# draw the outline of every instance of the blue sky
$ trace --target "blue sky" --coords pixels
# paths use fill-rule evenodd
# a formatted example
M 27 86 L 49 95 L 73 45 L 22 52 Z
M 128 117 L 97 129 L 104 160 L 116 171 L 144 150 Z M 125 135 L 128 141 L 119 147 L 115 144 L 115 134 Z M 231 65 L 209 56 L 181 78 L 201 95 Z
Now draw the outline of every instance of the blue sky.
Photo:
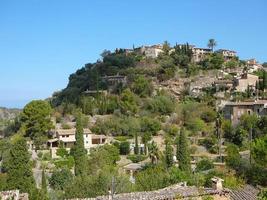
M 267 61 L 267 11 L 267 0 L 261 0 L 178 0 L 84 0 L 0 0 L 0 106 L 13 107 L 21 107 L 27 102 L 33 99 L 41 99 L 51 96 L 53 92 L 64 88 L 68 81 L 68 76 L 86 63 L 95 61 L 104 49 L 114 49 L 118 47 L 130 47 L 145 44 L 159 43 L 168 40 L 171 44 L 189 42 L 204 48 L 209 38 L 215 38 L 218 43 L 218 48 L 227 48 L 236 50 L 241 59 L 255 58 L 262 62 Z

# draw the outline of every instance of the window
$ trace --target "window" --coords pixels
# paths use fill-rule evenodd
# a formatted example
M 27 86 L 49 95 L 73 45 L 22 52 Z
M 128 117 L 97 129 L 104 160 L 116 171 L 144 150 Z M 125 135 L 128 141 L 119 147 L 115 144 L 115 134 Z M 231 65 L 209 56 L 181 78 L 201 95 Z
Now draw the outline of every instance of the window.
M 249 116 L 251 113 L 251 111 L 249 109 L 248 112 Z

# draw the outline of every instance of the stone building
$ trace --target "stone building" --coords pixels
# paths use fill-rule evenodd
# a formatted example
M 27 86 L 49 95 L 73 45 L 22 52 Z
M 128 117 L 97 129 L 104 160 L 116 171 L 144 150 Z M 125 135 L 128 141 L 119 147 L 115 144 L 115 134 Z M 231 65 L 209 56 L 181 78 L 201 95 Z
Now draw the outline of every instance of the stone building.
M 263 116 L 267 114 L 267 100 L 256 100 L 258 101 L 240 102 L 230 102 L 226 103 L 223 109 L 224 117 L 226 119 L 231 120 L 231 121 L 233 125 L 237 125 L 238 124 L 240 119 L 243 114 L 247 114 L 252 115 L 250 114 L 255 114 L 259 116 Z
M 47 141 L 47 144 L 51 152 L 52 158 L 56 158 L 57 157 L 56 153 L 60 143 L 62 143 L 64 147 L 68 150 L 74 145 L 76 141 L 75 136 L 76 129 L 74 128 L 70 129 L 56 129 L 54 134 L 54 138 Z M 85 149 L 89 150 L 100 145 L 104 145 L 107 141 L 107 137 L 104 135 L 96 135 L 91 133 L 90 129 L 84 129 L 84 136 L 83 134 L 84 140 L 84 145 Z
M 149 46 L 142 46 L 140 49 L 141 53 L 145 55 L 147 57 L 153 58 L 157 58 L 159 55 L 159 54 L 163 52 L 163 45 L 159 44 L 155 45 Z
M 242 74 L 241 77 L 238 77 L 234 79 L 234 87 L 237 92 L 245 92 L 247 89 L 249 87 L 253 89 L 255 89 L 256 85 L 259 80 L 259 77 L 258 76 L 246 73 L 244 74 Z
M 208 48 L 202 48 L 194 47 L 192 48 L 193 56 L 193 61 L 195 62 L 199 62 L 204 60 L 207 56 L 208 55 L 213 52 L 212 51 L 212 50 Z
M 223 55 L 225 61 L 229 61 L 234 58 L 237 57 L 237 53 L 235 51 L 224 49 L 220 49 L 214 52 L 219 53 Z

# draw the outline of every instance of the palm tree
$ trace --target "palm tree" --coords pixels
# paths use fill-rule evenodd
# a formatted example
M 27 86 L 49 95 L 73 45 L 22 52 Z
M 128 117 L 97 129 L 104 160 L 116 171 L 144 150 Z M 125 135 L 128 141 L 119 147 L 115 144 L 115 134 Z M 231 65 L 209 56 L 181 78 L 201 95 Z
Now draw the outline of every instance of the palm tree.
M 153 141 L 149 144 L 148 149 L 149 147 L 149 156 L 151 160 L 152 165 L 153 164 L 156 164 L 159 158 L 159 150 L 157 144 Z
M 214 51 L 214 47 L 217 46 L 217 41 L 216 43 L 215 39 L 209 39 L 208 44 L 207 43 L 208 48 L 212 49 L 212 53 Z

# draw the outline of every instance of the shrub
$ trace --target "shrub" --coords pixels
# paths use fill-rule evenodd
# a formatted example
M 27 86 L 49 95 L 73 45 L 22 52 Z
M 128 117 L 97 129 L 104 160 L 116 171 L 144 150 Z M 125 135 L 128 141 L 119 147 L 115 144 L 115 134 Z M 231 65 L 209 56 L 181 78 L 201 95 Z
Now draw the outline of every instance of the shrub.
M 216 120 L 216 112 L 210 109 L 209 109 L 205 111 L 201 114 L 201 119 L 205 121 L 206 122 L 212 122 Z
M 56 190 L 63 190 L 66 186 L 68 184 L 72 182 L 73 178 L 73 176 L 70 170 L 66 169 L 61 169 L 63 170 L 53 172 L 50 179 L 49 178 L 49 183 L 52 188 Z
M 171 184 L 175 184 L 183 181 L 188 181 L 189 177 L 190 177 L 187 172 L 183 171 L 182 170 L 178 168 L 173 166 L 173 168 L 172 166 L 169 170 L 169 176 L 170 182 Z
M 153 91 L 153 86 L 150 80 L 149 80 L 142 75 L 138 76 L 137 76 L 134 81 L 132 85 L 132 88 L 133 92 L 141 97 L 146 97 L 151 95 Z
M 61 169 L 59 168 L 64 168 L 64 167 L 69 169 L 73 168 L 74 164 L 74 158 L 71 156 L 68 157 L 63 159 L 55 160 L 54 163 L 56 167 L 56 168 Z
M 43 154 L 40 150 L 37 155 L 39 159 L 42 159 Z
M 61 147 L 57 149 L 56 155 L 61 157 L 62 158 L 67 157 L 69 153 L 68 152 L 65 148 Z
M 155 166 L 153 167 L 149 167 L 146 169 L 138 173 L 135 178 L 136 182 L 136 186 L 137 190 L 142 191 L 149 191 L 154 190 L 168 186 L 169 182 L 168 174 L 164 168 L 159 166 Z
M 196 171 L 203 171 L 208 170 L 214 168 L 214 164 L 213 166 L 212 160 L 211 162 L 209 159 L 203 159 L 197 163 Z
M 153 112 L 157 112 L 163 114 L 169 114 L 173 112 L 175 107 L 174 103 L 173 102 L 170 97 L 166 96 L 159 95 L 149 101 L 147 105 L 147 108 Z
M 231 189 L 235 189 L 240 188 L 243 184 L 244 186 L 244 181 L 241 179 L 233 175 L 231 176 L 226 176 L 224 179 L 224 186 L 227 188 Z
M 120 141 L 120 142 L 124 142 L 128 140 L 126 139 L 130 139 L 133 137 L 127 136 L 117 136 L 115 137 L 114 138 L 114 139 Z
M 6 183 L 7 179 L 7 174 L 1 173 L 0 174 L 0 191 L 2 191 L 6 189 L 7 181 Z
M 68 124 L 64 123 L 63 125 L 62 123 L 62 129 L 71 129 L 71 126 Z
M 142 161 L 146 159 L 148 157 L 144 155 L 128 155 L 127 158 L 128 159 L 132 161 L 133 163 L 137 163 Z
M 123 155 L 128 155 L 130 152 L 130 143 L 127 141 L 123 141 L 125 142 L 121 142 L 119 147 L 120 151 L 120 154 Z
M 51 156 L 50 152 L 46 152 L 48 153 L 44 153 L 42 159 L 43 161 L 47 161 L 51 160 Z
M 148 132 L 152 134 L 152 135 L 156 135 L 157 133 L 161 128 L 161 123 L 156 119 L 151 118 L 147 117 L 143 117 L 143 119 L 142 117 L 140 121 L 141 131 L 144 132 Z
M 212 148 L 216 143 L 215 144 L 215 139 L 211 138 L 206 138 L 203 140 L 199 141 L 200 145 L 203 145 L 207 150 L 211 150 Z

